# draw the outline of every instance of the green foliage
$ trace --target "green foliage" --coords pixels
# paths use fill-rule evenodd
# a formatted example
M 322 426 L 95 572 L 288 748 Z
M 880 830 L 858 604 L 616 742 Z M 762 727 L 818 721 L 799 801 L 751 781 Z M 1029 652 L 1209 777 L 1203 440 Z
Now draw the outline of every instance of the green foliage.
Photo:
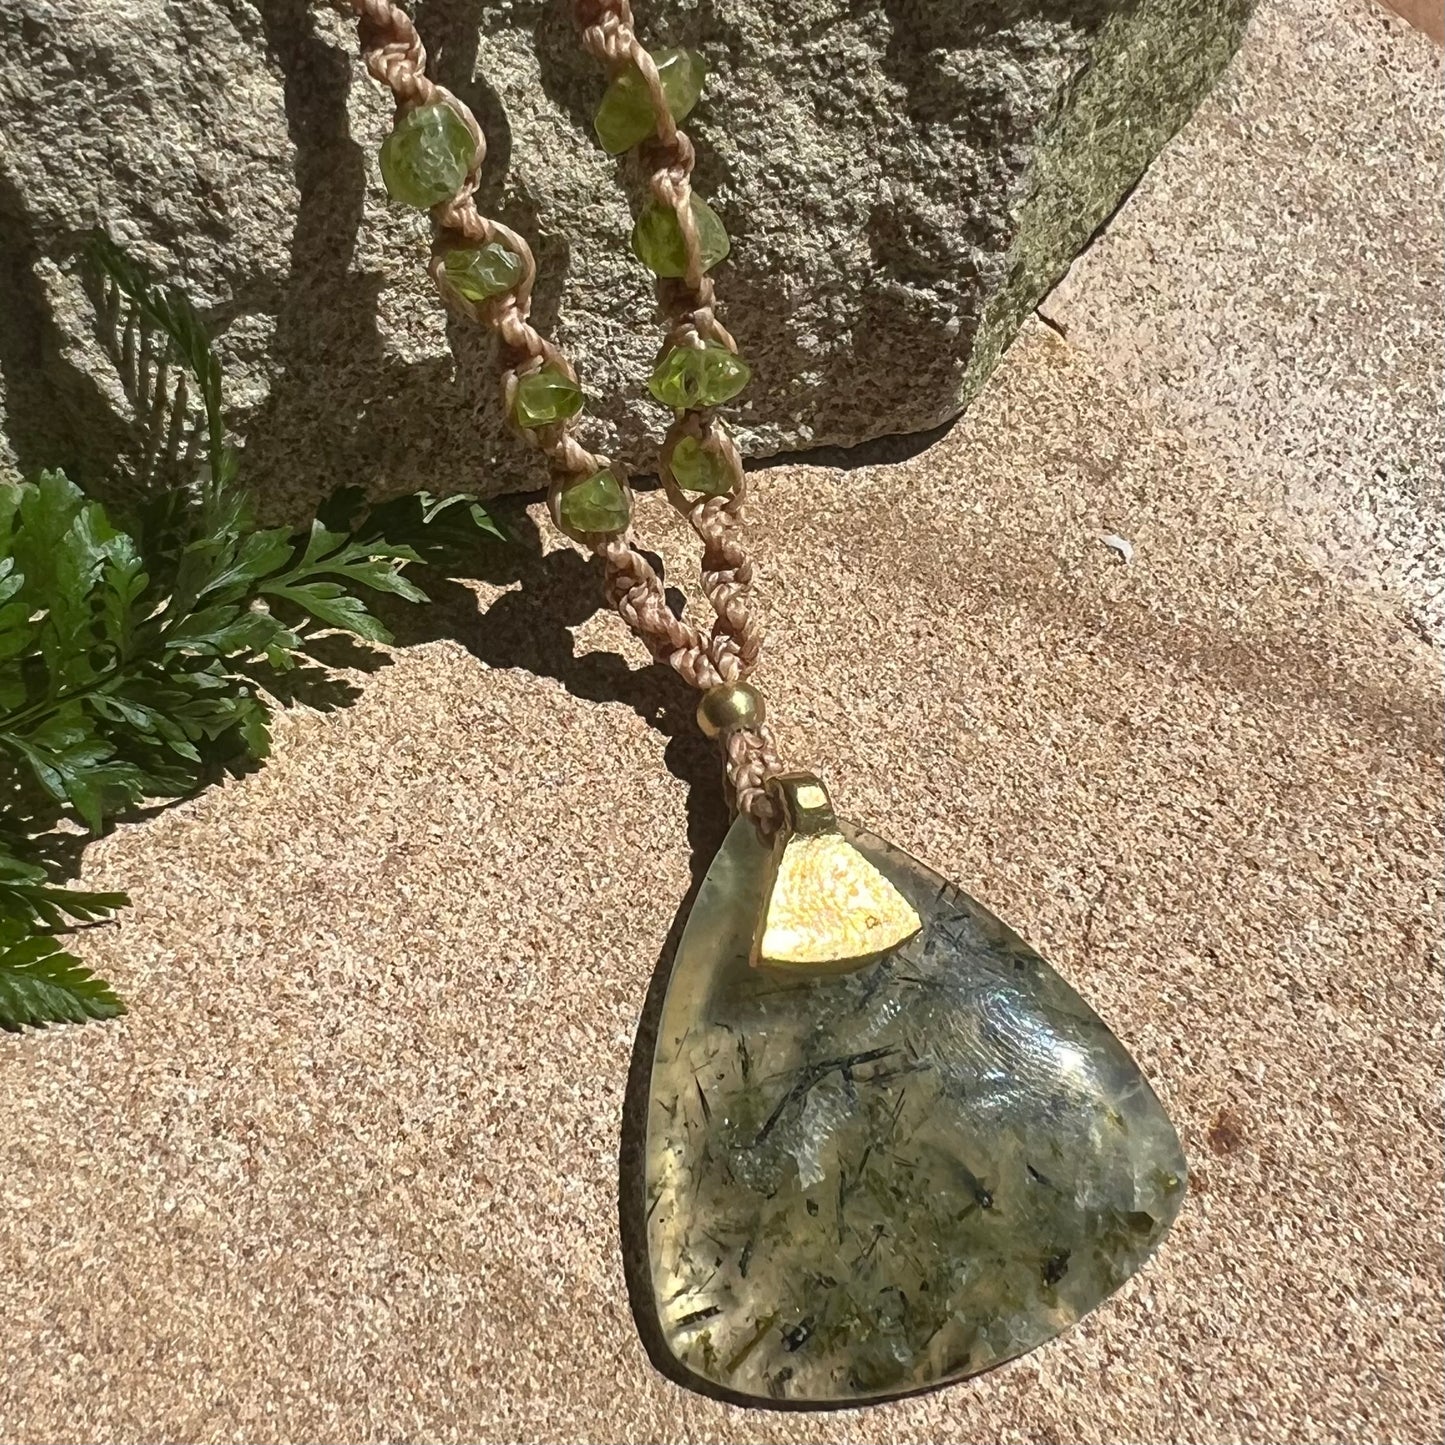
M 268 755 L 273 706 L 288 693 L 286 676 L 303 664 L 326 675 L 316 644 L 338 630 L 370 644 L 392 640 L 366 598 L 381 593 L 420 603 L 426 596 L 402 571 L 409 564 L 441 559 L 498 530 L 473 498 L 418 495 L 365 510 L 359 488 L 335 494 L 308 529 L 257 527 L 248 496 L 235 483 L 236 459 L 224 440 L 219 367 L 199 315 L 178 293 L 156 289 L 104 239 L 93 252 L 108 281 L 101 298 L 124 298 L 129 329 L 141 320 L 167 337 L 168 351 L 155 352 L 144 394 L 184 432 L 191 380 L 199 394 L 201 440 L 192 486 L 168 489 L 145 504 L 130 525 L 121 525 L 61 473 L 49 471 L 26 483 L 0 483 L 0 1030 L 115 1016 L 124 1006 L 56 937 L 104 918 L 127 901 L 124 894 L 83 893 L 54 884 L 68 840 L 100 833 L 112 819 L 145 803 L 191 795 L 224 770 Z

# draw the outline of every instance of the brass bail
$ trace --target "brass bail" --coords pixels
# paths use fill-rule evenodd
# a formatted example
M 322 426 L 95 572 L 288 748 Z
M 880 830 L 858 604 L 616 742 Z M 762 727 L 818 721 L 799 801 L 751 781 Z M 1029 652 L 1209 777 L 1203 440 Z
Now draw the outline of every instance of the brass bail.
M 777 774 L 765 782 L 766 791 L 779 802 L 785 817 L 782 833 L 797 836 L 806 836 L 838 831 L 837 819 L 827 790 L 816 776 L 805 772 Z
M 921 920 L 896 887 L 842 835 L 827 789 L 814 774 L 791 772 L 768 779 L 767 790 L 779 801 L 785 820 L 774 839 L 765 894 L 750 959 L 754 966 L 791 972 L 844 973 L 865 966 L 920 931 Z

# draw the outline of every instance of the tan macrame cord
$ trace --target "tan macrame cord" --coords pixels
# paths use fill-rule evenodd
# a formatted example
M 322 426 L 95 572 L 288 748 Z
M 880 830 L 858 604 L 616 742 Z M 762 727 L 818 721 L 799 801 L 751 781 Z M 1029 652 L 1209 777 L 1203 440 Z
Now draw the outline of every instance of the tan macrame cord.
M 566 485 L 609 467 L 609 458 L 589 451 L 576 439 L 571 420 L 523 432 L 544 454 L 553 475 L 549 507 L 558 528 L 602 558 L 605 599 L 649 649 L 698 691 L 746 679 L 757 663 L 763 638 L 747 601 L 754 570 L 739 532 L 747 481 L 732 439 L 704 412 L 689 411 L 676 418 L 661 445 L 660 470 L 669 501 L 688 521 L 702 542 L 701 587 L 716 617 L 707 635 L 670 610 L 661 578 L 629 536 L 578 534 L 563 522 L 558 501 Z M 475 142 L 472 163 L 458 192 L 431 209 L 435 238 L 430 274 L 450 306 L 497 331 L 501 345 L 503 403 L 510 416 L 520 378 L 550 365 L 576 382 L 574 365 L 529 320 L 537 267 L 530 247 L 522 236 L 479 212 L 473 200 L 487 145 L 471 109 L 425 74 L 426 52 L 410 16 L 387 0 L 343 0 L 359 20 L 360 42 L 369 73 L 392 92 L 399 116 L 420 106 L 446 103 L 463 119 Z M 735 341 L 716 316 L 713 283 L 703 270 L 700 243 L 691 206 L 692 143 L 672 117 L 654 60 L 636 38 L 629 0 L 577 0 L 575 7 L 584 45 L 611 75 L 635 65 L 647 86 L 656 119 L 656 135 L 641 147 L 653 199 L 676 214 L 687 257 L 683 278 L 659 282 L 659 299 L 671 321 L 666 347 L 714 344 L 736 353 Z M 734 731 L 726 738 L 726 773 L 734 802 L 767 836 L 781 819 L 764 783 L 782 768 L 769 728 Z M 520 259 L 523 274 L 511 292 L 479 304 L 462 297 L 447 283 L 444 255 L 454 245 L 480 246 L 493 242 L 503 245 Z M 693 436 L 722 457 L 735 482 L 729 496 L 691 500 L 677 485 L 671 474 L 671 455 L 683 436 Z M 636 509 L 625 476 L 617 477 Z

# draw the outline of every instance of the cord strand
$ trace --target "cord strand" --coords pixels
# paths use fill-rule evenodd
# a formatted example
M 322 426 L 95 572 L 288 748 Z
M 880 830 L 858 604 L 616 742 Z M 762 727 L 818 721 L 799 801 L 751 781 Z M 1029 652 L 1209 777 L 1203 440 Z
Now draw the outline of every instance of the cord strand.
M 701 587 L 715 618 L 706 634 L 671 610 L 662 579 L 627 531 L 620 535 L 580 533 L 566 524 L 559 504 L 562 492 L 580 479 L 610 468 L 636 511 L 628 481 L 605 455 L 590 451 L 576 436 L 574 418 L 522 431 L 547 460 L 552 477 L 548 507 L 559 530 L 597 555 L 604 566 L 604 597 L 655 657 L 699 691 L 745 680 L 757 664 L 763 635 L 747 601 L 754 569 L 739 531 L 747 489 L 740 456 L 728 435 L 703 411 L 678 414 L 662 443 L 660 468 L 668 498 L 702 540 Z M 474 198 L 486 151 L 485 136 L 468 106 L 426 75 L 426 50 L 411 17 L 389 0 L 339 0 L 357 17 L 366 70 L 394 97 L 397 119 L 422 106 L 446 104 L 462 119 L 473 139 L 473 158 L 457 191 L 431 208 L 434 236 L 430 275 L 449 306 L 495 331 L 501 344 L 503 404 L 510 416 L 521 379 L 549 366 L 576 383 L 574 364 L 529 320 L 537 263 L 524 237 L 478 210 Z M 655 61 L 636 38 L 629 0 L 576 0 L 584 44 L 611 75 L 634 65 L 644 80 L 656 119 L 656 135 L 642 146 L 653 200 L 675 212 L 687 256 L 682 278 L 659 284 L 659 298 L 670 321 L 667 346 L 717 345 L 736 353 L 736 343 L 716 315 L 713 283 L 703 270 L 700 240 L 691 202 L 692 143 L 672 117 Z M 765 784 L 782 766 L 770 731 L 761 727 L 732 733 L 725 742 L 727 779 L 734 802 L 767 837 L 781 820 Z M 493 243 L 506 247 L 521 263 L 521 275 L 509 291 L 479 303 L 459 294 L 446 278 L 447 251 Z M 672 454 L 682 437 L 707 438 L 734 477 L 731 495 L 693 500 L 679 488 L 669 468 Z

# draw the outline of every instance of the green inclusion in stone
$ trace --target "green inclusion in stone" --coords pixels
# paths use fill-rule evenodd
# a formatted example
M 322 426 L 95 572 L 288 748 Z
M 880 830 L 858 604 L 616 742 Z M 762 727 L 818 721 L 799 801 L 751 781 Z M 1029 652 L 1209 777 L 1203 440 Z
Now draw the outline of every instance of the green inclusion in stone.
M 459 115 L 449 104 L 439 102 L 411 110 L 403 115 L 380 148 L 380 168 L 388 193 L 395 200 L 424 210 L 452 196 L 465 178 L 476 150 L 474 139 Z
M 1186 1167 L 1174 1129 L 1135 1062 L 1098 1017 L 1034 950 L 978 903 L 884 841 L 843 824 L 844 835 L 902 892 L 924 922 L 920 933 L 863 969 L 833 977 L 752 969 L 748 952 L 767 883 L 769 852 L 741 817 L 709 870 L 681 939 L 658 1027 L 647 1112 L 645 1210 L 650 1281 L 663 1339 L 685 1370 L 740 1398 L 839 1404 L 885 1398 L 973 1375 L 1049 1341 L 1099 1304 L 1142 1265 L 1169 1228 L 1186 1194 Z
M 582 408 L 583 398 L 580 388 L 563 373 L 549 366 L 519 379 L 514 405 L 514 416 L 518 425 L 525 428 L 534 428 L 565 420 Z
M 627 496 L 617 479 L 609 470 L 603 470 L 561 492 L 558 505 L 562 520 L 576 532 L 610 534 L 624 531 L 630 519 L 630 504 Z
M 749 382 L 752 374 L 746 362 L 722 346 L 707 342 L 701 347 L 678 346 L 671 349 L 654 370 L 649 383 L 651 392 L 660 402 L 680 410 L 720 405 L 737 395 Z
M 480 247 L 449 248 L 444 257 L 444 270 L 450 284 L 462 297 L 475 302 L 483 302 L 512 290 L 524 274 L 522 260 L 512 251 L 494 241 Z
M 660 278 L 681 278 L 686 271 L 686 254 L 681 231 L 675 212 L 670 208 L 651 203 L 643 211 L 634 228 L 631 241 L 634 254 Z M 698 230 L 703 271 L 709 270 L 728 254 L 730 243 L 726 232 L 716 212 L 695 194 L 690 199 L 691 210 Z
M 731 470 L 722 456 L 717 452 L 706 447 L 692 436 L 684 436 L 677 443 L 671 455 L 669 465 L 674 480 L 683 490 L 709 496 L 726 496 L 732 491 L 734 480 Z
M 648 89 L 636 67 L 628 67 L 608 87 L 596 115 L 595 130 L 607 153 L 620 155 L 654 132 L 655 117 Z M 654 59 L 672 117 L 679 122 L 691 112 L 701 94 L 706 75 L 706 61 L 698 52 L 682 49 L 667 49 L 655 53 Z

